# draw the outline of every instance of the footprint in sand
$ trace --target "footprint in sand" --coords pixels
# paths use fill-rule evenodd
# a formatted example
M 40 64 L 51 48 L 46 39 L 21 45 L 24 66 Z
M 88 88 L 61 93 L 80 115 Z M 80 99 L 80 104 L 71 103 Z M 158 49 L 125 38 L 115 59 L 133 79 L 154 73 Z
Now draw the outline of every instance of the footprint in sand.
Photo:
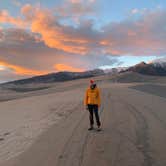
M 0 141 L 3 141 L 4 139 L 5 138 L 0 138 Z
M 10 132 L 7 132 L 2 135 L 6 136 L 10 135 Z

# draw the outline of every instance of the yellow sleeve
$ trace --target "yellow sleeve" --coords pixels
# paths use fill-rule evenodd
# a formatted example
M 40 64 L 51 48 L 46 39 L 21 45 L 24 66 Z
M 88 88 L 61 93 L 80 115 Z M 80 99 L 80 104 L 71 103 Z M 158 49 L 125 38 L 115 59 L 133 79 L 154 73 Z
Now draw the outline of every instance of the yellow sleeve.
M 98 106 L 102 105 L 101 104 L 101 99 L 100 90 L 98 88 Z
M 84 101 L 84 105 L 87 105 L 88 103 L 88 89 L 87 89 L 85 94 Z

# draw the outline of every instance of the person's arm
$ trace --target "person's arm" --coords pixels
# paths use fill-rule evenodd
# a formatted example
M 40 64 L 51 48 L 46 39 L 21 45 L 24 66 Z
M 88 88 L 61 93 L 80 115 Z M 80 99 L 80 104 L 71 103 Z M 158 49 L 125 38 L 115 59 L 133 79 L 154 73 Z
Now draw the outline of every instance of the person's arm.
M 88 90 L 87 88 L 84 99 L 84 104 L 86 107 L 87 110 L 88 100 Z

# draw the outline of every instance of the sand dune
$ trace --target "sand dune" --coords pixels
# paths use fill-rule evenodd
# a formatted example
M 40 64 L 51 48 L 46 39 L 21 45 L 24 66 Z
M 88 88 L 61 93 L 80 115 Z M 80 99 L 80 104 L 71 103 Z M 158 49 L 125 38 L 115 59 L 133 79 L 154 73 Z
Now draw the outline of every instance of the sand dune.
M 4 138 L 0 143 L 0 166 L 88 166 L 112 166 L 110 165 L 125 166 L 166 166 L 166 147 L 165 143 L 166 133 L 166 99 L 157 94 L 132 88 L 136 86 L 140 86 L 146 89 L 156 88 L 150 84 L 139 83 L 119 84 L 114 84 L 107 78 L 101 77 L 97 79 L 102 92 L 102 105 L 100 111 L 101 119 L 103 128 L 101 132 L 92 131 L 92 132 L 87 131 L 89 124 L 88 117 L 88 113 L 84 108 L 82 104 L 84 93 L 88 80 L 82 80 L 72 81 L 57 85 L 53 85 L 48 89 L 22 94 L 14 100 L 6 101 L 0 103 L 0 138 Z M 158 88 L 157 84 L 154 85 Z
M 1 113 L 0 120 L 0 139 L 2 139 L 0 142 L 0 161 L 2 161 L 16 156 L 24 151 L 35 139 L 39 135 L 49 127 L 54 124 L 59 122 L 64 116 L 68 116 L 77 106 L 81 101 L 82 97 L 79 89 L 63 92 L 58 92 L 46 95 L 38 96 L 28 97 L 21 99 L 13 100 L 0 103 L 0 115 Z M 78 96 L 72 94 L 74 93 Z
M 141 91 L 149 93 L 155 95 L 166 98 L 166 85 L 162 85 L 150 84 L 142 84 L 144 85 L 139 85 L 131 87 L 131 88 Z
M 110 81 L 116 83 L 137 83 L 135 82 L 142 83 L 146 83 L 144 82 L 151 83 L 149 82 L 158 83 L 162 83 L 166 84 L 166 77 L 157 76 L 145 75 L 139 73 L 133 72 L 123 72 L 125 73 L 120 73 L 110 77 Z

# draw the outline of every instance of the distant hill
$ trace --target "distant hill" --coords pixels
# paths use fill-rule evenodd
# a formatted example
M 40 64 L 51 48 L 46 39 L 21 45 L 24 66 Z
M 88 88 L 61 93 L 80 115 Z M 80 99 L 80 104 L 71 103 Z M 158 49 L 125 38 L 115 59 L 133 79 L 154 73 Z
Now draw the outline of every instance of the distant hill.
M 126 68 L 124 67 L 115 68 L 103 70 L 101 69 L 96 69 L 88 71 L 82 72 L 68 72 L 66 71 L 62 72 L 52 73 L 45 75 L 37 76 L 30 78 L 13 81 L 6 83 L 0 84 L 3 85 L 20 85 L 35 83 L 48 83 L 61 82 L 79 79 L 84 78 L 88 78 L 97 76 L 106 75 L 110 76 L 113 82 L 145 82 L 152 79 L 153 81 L 153 78 L 151 77 L 145 77 L 142 75 L 153 76 L 166 76 L 166 62 L 153 62 L 148 64 L 144 62 L 142 62 L 138 64 L 131 67 Z M 115 78 L 114 76 L 115 74 Z
M 116 75 L 110 77 L 110 81 L 114 83 L 128 83 L 141 82 L 139 83 L 144 82 L 157 82 L 155 81 L 159 80 L 159 82 L 164 82 L 166 81 L 165 77 L 158 76 L 146 75 L 135 72 L 131 72 L 129 71 L 127 72 L 123 72 Z
M 115 68 L 106 69 L 103 71 L 107 74 L 116 74 L 120 72 L 128 69 L 128 67 L 119 67 Z
M 122 72 L 134 72 L 146 75 L 161 76 L 166 76 L 166 64 L 165 62 L 161 63 L 150 63 L 148 64 L 144 62 L 142 62 L 134 66 L 128 68 L 128 69 L 121 71 Z
M 105 74 L 103 70 L 97 69 L 94 70 L 82 72 L 66 72 L 68 71 L 47 74 L 47 75 L 36 76 L 31 78 L 24 79 L 13 81 L 7 83 L 3 83 L 6 85 L 9 84 L 13 84 L 17 85 L 22 84 L 39 83 L 45 83 L 62 82 L 72 80 L 84 78 L 94 77 L 95 76 L 103 75 Z

